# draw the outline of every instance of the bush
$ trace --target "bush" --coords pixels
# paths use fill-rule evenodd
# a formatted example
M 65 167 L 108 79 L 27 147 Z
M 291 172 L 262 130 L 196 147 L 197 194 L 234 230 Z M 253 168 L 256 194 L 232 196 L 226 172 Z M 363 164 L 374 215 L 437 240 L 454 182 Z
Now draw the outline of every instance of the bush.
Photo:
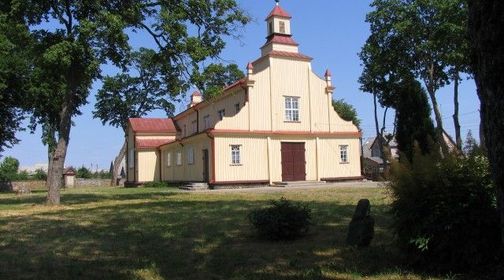
M 480 265 L 495 261 L 500 252 L 499 222 L 494 191 L 489 172 L 488 160 L 484 157 L 480 156 L 466 158 L 448 158 L 441 160 L 437 160 L 429 156 L 415 156 L 412 164 L 393 164 L 393 178 L 389 186 L 393 196 L 392 211 L 394 218 L 394 229 L 397 235 L 400 248 L 405 252 L 412 263 L 431 270 L 446 271 L 461 271 L 475 268 Z
M 291 240 L 305 235 L 308 231 L 311 224 L 311 210 L 306 205 L 298 203 L 294 203 L 282 197 L 280 200 L 270 202 L 271 206 L 267 208 L 254 210 L 248 215 L 248 219 L 255 228 L 260 237 L 271 240 Z
M 78 168 L 76 172 L 76 177 L 79 178 L 88 179 L 92 178 L 92 174 L 90 170 L 83 166 L 79 168 Z

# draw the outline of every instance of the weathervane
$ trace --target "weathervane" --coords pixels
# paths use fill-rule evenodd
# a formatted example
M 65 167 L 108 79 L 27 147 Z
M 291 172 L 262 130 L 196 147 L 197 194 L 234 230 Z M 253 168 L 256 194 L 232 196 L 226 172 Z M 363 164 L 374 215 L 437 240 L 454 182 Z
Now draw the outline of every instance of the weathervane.
M 277 7 L 279 4 L 280 0 L 275 0 Z

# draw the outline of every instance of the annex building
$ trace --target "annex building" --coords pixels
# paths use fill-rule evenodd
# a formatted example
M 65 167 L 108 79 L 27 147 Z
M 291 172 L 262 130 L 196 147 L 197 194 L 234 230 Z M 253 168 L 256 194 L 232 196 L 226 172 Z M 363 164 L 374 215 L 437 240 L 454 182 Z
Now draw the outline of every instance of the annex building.
M 247 65 L 247 76 L 224 89 L 222 94 L 211 100 L 203 100 L 200 92 L 193 93 L 187 109 L 172 118 L 140 118 L 130 119 L 127 137 L 127 182 L 133 184 L 155 181 L 184 182 L 206 182 L 212 185 L 237 184 L 270 184 L 283 181 L 326 181 L 361 178 L 359 130 L 352 123 L 342 120 L 334 110 L 332 104 L 334 88 L 332 84 L 330 71 L 326 71 L 324 77 L 319 77 L 312 71 L 311 62 L 312 58 L 299 52 L 298 45 L 291 36 L 291 16 L 277 4 L 266 19 L 268 34 L 266 42 L 261 48 L 261 56 Z

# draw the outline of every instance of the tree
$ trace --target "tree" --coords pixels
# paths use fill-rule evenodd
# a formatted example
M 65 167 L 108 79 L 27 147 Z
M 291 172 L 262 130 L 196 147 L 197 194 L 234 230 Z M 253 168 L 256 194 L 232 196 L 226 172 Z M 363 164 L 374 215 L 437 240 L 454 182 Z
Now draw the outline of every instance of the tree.
M 23 117 L 23 107 L 25 107 L 26 93 L 30 83 L 29 79 L 30 65 L 28 51 L 21 46 L 29 45 L 30 40 L 28 29 L 23 25 L 10 18 L 6 14 L 5 7 L 0 4 L 0 154 L 4 148 L 10 148 L 19 141 L 15 136 L 16 131 L 20 130 L 21 124 Z
M 117 0 L 63 1 L 58 0 L 34 1 L 6 0 L 1 5 L 2 11 L 29 31 L 33 41 L 24 47 L 33 50 L 30 57 L 34 59 L 32 70 L 32 87 L 29 91 L 32 95 L 32 126 L 41 125 L 43 132 L 43 142 L 48 145 L 49 167 L 47 184 L 48 188 L 47 204 L 59 204 L 63 173 L 73 116 L 80 114 L 79 108 L 86 103 L 92 83 L 101 77 L 100 66 L 106 63 L 112 64 L 122 69 L 128 69 L 132 50 L 126 30 L 141 31 L 148 33 L 156 45 L 156 58 L 163 62 L 158 72 L 167 90 L 166 94 L 175 96 L 189 88 L 191 76 L 198 64 L 209 58 L 216 58 L 225 46 L 223 36 L 234 35 L 239 27 L 248 22 L 248 18 L 238 7 L 235 0 L 208 1 L 204 0 L 164 1 L 143 0 L 121 1 Z
M 12 157 L 6 157 L 0 164 L 0 180 L 5 181 L 11 181 L 16 179 L 19 168 L 19 161 L 16 159 Z
M 459 54 L 464 55 L 457 44 L 461 42 L 459 38 L 463 37 L 460 30 L 464 30 L 464 21 L 460 21 L 463 16 L 463 0 L 432 1 L 428 0 L 376 0 L 370 5 L 375 9 L 368 14 L 366 20 L 371 26 L 371 35 L 366 44 L 373 47 L 363 49 L 365 65 L 375 65 L 375 69 L 385 68 L 381 71 L 368 71 L 369 75 L 379 75 L 379 80 L 393 81 L 401 78 L 404 70 L 413 73 L 415 77 L 422 81 L 430 98 L 436 121 L 436 140 L 442 148 L 444 154 L 448 154 L 448 148 L 443 139 L 443 119 L 437 102 L 436 93 L 438 89 L 446 85 L 450 79 L 448 71 L 451 65 L 458 81 L 458 72 L 463 70 L 462 63 L 459 59 Z M 384 62 L 383 66 L 372 61 L 377 58 L 382 62 Z M 376 81 L 376 77 L 370 81 Z M 461 63 L 456 65 L 450 64 Z
M 466 137 L 465 143 L 463 149 L 465 155 L 467 156 L 471 156 L 484 155 L 484 151 L 483 150 L 476 140 L 472 135 L 472 131 L 470 130 L 469 130 Z
M 469 0 L 469 30 L 472 53 L 472 65 L 478 90 L 478 94 L 481 104 L 481 117 L 483 125 L 487 151 L 493 178 L 495 182 L 497 197 L 497 204 L 500 215 L 501 241 L 504 246 L 504 140 L 504 81 L 501 76 L 504 71 L 504 44 L 502 40 L 504 36 L 504 2 L 499 0 Z
M 396 140 L 398 145 L 398 149 L 405 155 L 407 160 L 412 162 L 417 146 L 422 155 L 429 154 L 432 150 L 433 139 L 435 138 L 435 131 L 430 116 L 431 112 L 427 97 L 419 82 L 411 78 L 403 81 L 398 89 L 398 101 L 396 106 L 397 118 L 397 123 Z
M 243 78 L 244 78 L 244 73 L 240 70 L 236 64 L 225 65 L 218 63 L 216 64 L 211 64 L 202 71 L 202 73 L 196 72 L 193 76 L 193 80 L 198 89 L 203 92 L 204 99 L 209 100 L 212 98 L 217 96 L 223 92 L 223 88 Z
M 126 137 L 128 123 L 128 119 L 142 117 L 154 110 L 164 110 L 169 118 L 173 116 L 175 109 L 174 102 L 180 101 L 178 93 L 166 94 L 169 90 L 163 80 L 162 70 L 163 64 L 158 55 L 154 50 L 142 48 L 137 52 L 132 53 L 132 73 L 122 73 L 112 77 L 105 77 L 103 86 L 98 93 L 93 116 L 100 119 L 104 125 L 108 123 L 115 127 L 121 127 Z M 211 64 L 200 73 L 197 66 L 189 80 L 204 92 L 205 98 L 209 99 L 221 92 L 223 87 L 245 76 L 235 64 L 224 66 L 220 64 Z M 113 164 L 111 185 L 116 185 L 120 164 L 126 155 L 126 138 Z
M 337 99 L 339 100 L 334 100 L 333 99 L 332 104 L 335 110 L 342 119 L 346 121 L 352 121 L 353 124 L 358 127 L 359 131 L 360 130 L 360 126 L 361 120 L 357 117 L 357 113 L 355 109 L 351 104 L 347 103 L 342 99 Z
M 78 178 L 89 179 L 93 176 L 92 175 L 91 171 L 87 168 L 83 166 L 81 166 L 81 167 L 77 169 L 76 175 Z

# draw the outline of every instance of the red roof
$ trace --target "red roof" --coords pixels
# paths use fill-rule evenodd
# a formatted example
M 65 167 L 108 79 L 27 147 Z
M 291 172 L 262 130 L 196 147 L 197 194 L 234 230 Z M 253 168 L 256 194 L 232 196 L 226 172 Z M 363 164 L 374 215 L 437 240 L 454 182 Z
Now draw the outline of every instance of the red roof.
M 134 132 L 140 132 L 149 133 L 153 132 L 158 133 L 176 133 L 176 129 L 172 119 L 170 118 L 130 118 L 129 121 Z
M 176 141 L 175 139 L 137 139 L 135 142 L 135 147 L 138 149 L 152 148 L 156 148 L 162 145 L 163 145 Z
M 275 34 L 269 37 L 268 36 L 268 40 L 265 45 L 266 45 L 270 43 L 275 43 L 289 45 L 298 46 L 298 45 L 293 39 L 290 35 L 283 35 Z
M 275 6 L 275 7 L 270 13 L 266 19 L 267 21 L 270 17 L 277 16 L 275 17 L 291 18 L 290 14 L 288 13 L 278 5 Z

